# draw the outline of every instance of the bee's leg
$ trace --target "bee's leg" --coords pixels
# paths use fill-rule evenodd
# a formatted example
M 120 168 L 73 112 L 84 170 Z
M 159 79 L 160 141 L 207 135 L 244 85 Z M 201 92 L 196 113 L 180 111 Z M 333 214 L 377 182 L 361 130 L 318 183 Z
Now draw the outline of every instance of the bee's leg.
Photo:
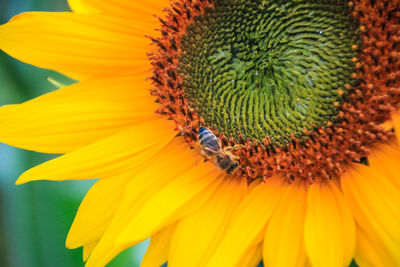
M 229 146 L 224 148 L 224 151 L 227 152 L 234 150 L 236 150 L 246 147 L 243 145 L 236 145 L 234 146 Z

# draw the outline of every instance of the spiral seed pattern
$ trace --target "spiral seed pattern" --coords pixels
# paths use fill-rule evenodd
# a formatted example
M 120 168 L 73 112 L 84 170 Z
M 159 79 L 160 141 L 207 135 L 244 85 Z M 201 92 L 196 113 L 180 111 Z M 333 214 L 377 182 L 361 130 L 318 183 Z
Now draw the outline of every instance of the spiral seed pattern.
M 343 0 L 295 1 L 267 1 L 216 0 L 213 8 L 206 9 L 204 14 L 195 18 L 195 22 L 187 27 L 185 35 L 182 36 L 178 72 L 182 79 L 182 87 L 190 105 L 204 120 L 204 124 L 215 131 L 238 141 L 245 140 L 256 140 L 261 144 L 268 143 L 276 147 L 288 144 L 293 139 L 302 140 L 308 137 L 307 133 L 315 128 L 334 123 L 347 88 L 357 85 L 357 81 L 352 76 L 355 62 L 351 60 L 358 56 L 353 47 L 359 44 L 358 25 L 349 14 L 347 2 Z

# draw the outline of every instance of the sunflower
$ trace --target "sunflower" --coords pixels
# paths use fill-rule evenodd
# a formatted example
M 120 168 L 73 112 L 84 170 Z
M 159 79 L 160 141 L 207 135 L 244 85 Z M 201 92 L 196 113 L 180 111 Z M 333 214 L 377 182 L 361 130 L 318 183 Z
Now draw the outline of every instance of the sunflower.
M 65 242 L 68 248 L 83 247 L 83 257 L 87 266 L 103 266 L 123 250 L 144 240 L 152 238 L 141 266 L 159 266 L 166 262 L 171 266 L 256 266 L 262 259 L 266 266 L 348 266 L 354 258 L 359 266 L 400 266 L 400 118 L 397 111 L 400 99 L 400 3 L 396 0 L 254 0 L 153 0 L 69 0 L 72 12 L 58 13 L 32 12 L 19 15 L 0 27 L 0 49 L 24 62 L 59 72 L 80 81 L 21 104 L 3 106 L 0 110 L 0 142 L 20 148 L 63 155 L 26 171 L 16 184 L 37 180 L 98 179 L 84 198 Z

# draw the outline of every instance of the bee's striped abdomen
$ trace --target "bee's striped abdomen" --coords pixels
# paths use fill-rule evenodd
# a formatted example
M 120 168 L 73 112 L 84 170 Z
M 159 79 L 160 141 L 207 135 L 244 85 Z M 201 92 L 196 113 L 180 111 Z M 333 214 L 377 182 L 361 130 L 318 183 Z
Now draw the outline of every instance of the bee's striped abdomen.
M 215 151 L 218 151 L 220 148 L 219 142 L 217 138 L 211 131 L 206 128 L 201 127 L 199 130 L 198 137 L 199 141 L 202 146 L 207 147 Z

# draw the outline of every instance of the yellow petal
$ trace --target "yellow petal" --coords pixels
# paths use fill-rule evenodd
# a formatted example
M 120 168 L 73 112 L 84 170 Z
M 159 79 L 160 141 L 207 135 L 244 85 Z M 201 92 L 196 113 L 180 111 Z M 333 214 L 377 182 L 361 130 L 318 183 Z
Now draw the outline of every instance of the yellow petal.
M 141 171 L 130 181 L 125 190 L 122 200 L 112 221 L 89 260 L 88 264 L 93 266 L 104 265 L 126 247 L 123 246 L 115 247 L 116 238 L 121 234 L 121 230 L 125 228 L 132 220 L 149 199 L 159 192 L 170 183 L 202 163 L 201 157 L 198 152 L 189 149 L 187 143 L 181 138 L 175 138 L 166 148 L 152 159 L 150 164 L 145 169 Z M 215 185 L 205 189 L 202 195 L 196 198 L 199 202 L 206 201 L 213 192 Z M 196 203 L 188 203 L 195 207 Z M 183 209 L 180 216 L 184 216 Z M 198 205 L 203 203 L 197 203 Z
M 306 186 L 305 182 L 299 180 L 291 184 L 282 196 L 273 213 L 269 222 L 264 240 L 263 256 L 266 266 L 275 267 L 298 267 L 305 266 L 306 261 L 306 257 L 304 245 L 304 222 L 305 218 L 307 201 Z
M 96 246 L 98 242 L 98 240 L 94 241 L 93 241 L 83 246 L 83 261 L 87 261 L 87 260 L 92 252 Z
M 393 114 L 392 119 L 395 130 L 396 136 L 397 136 L 397 140 L 400 141 L 400 112 L 397 112 Z
M 80 179 L 87 179 L 111 177 L 132 170 L 142 167 L 147 160 L 165 147 L 168 143 L 177 134 L 173 131 L 174 123 L 164 119 L 161 119 L 135 125 L 126 130 L 112 136 L 103 139 L 88 146 L 44 163 L 29 170 L 22 174 L 16 183 L 19 184 L 35 180 L 57 180 Z
M 161 221 L 161 224 L 155 225 L 152 229 L 147 228 L 143 229 L 149 234 L 152 235 L 161 228 L 170 223 L 172 223 L 185 217 L 193 212 L 203 205 L 207 200 L 213 193 L 221 180 L 219 179 L 214 183 L 210 185 L 205 189 L 201 192 L 196 195 L 193 199 L 184 204 L 181 208 L 173 212 L 167 220 Z M 139 239 L 142 240 L 146 239 L 151 236 L 142 237 L 145 235 L 138 231 L 137 235 L 130 237 L 124 236 L 122 237 L 129 241 L 129 242 L 122 239 L 116 241 L 114 237 L 109 240 L 109 236 L 106 236 L 105 242 L 110 242 L 112 249 L 100 254 L 100 252 L 94 254 L 92 258 L 90 258 L 88 267 L 91 266 L 103 265 L 108 263 L 112 259 L 122 251 L 133 245 L 137 244 Z M 117 236 L 120 237 L 120 231 L 117 231 Z M 102 251 L 100 249 L 105 249 L 101 246 L 98 251 Z M 153 218 L 157 218 L 157 216 L 153 214 Z M 106 247 L 110 246 L 109 243 Z M 113 229 L 114 233 L 115 231 L 114 227 Z
M 156 0 L 150 1 L 138 0 L 134 1 L 118 0 L 68 0 L 69 5 L 74 12 L 83 13 L 87 13 L 102 12 L 120 17 L 147 18 L 147 19 L 156 17 L 153 15 L 162 15 L 163 9 L 169 7 L 171 3 L 170 0 Z
M 226 229 L 226 233 L 207 266 L 213 267 L 228 266 L 234 266 L 238 264 L 248 249 L 257 245 L 261 242 L 264 236 L 264 230 L 271 214 L 286 186 L 283 178 L 279 177 L 273 177 L 255 187 L 243 200 L 234 212 L 230 221 Z
M 400 191 L 400 180 L 399 176 L 400 170 L 400 146 L 394 140 L 388 144 L 380 144 L 373 148 L 368 158 L 371 167 L 383 174 L 395 184 Z
M 141 208 L 134 216 L 129 224 L 122 232 L 118 238 L 117 243 L 128 247 L 147 238 L 166 225 L 176 220 L 176 214 L 181 214 L 188 202 L 194 198 L 207 187 L 212 183 L 221 175 L 220 171 L 216 170 L 212 164 L 202 164 L 174 180 L 158 192 L 153 195 Z
M 169 266 L 185 266 L 189 261 L 191 266 L 205 266 L 205 264 L 220 241 L 224 233 L 224 230 L 234 209 L 245 194 L 247 183 L 246 179 L 232 176 L 227 176 L 208 202 L 196 212 L 181 220 L 178 224 L 172 239 L 168 260 Z
M 382 242 L 382 241 L 368 234 L 358 227 L 357 230 L 357 244 L 355 256 L 355 259 L 358 265 L 364 267 L 380 267 L 397 266 L 399 265 L 395 260 Z
M 254 189 L 258 187 L 261 183 L 262 183 L 264 182 L 260 179 L 255 179 L 257 180 L 253 180 L 248 186 L 247 191 L 249 193 Z
M 66 246 L 69 248 L 76 248 L 88 243 L 95 241 L 98 241 L 106 229 L 119 204 L 126 185 L 134 174 L 128 171 L 128 173 L 115 177 L 111 177 L 107 179 L 102 179 L 96 182 L 88 192 L 82 202 L 79 208 L 69 232 L 66 242 Z
M 237 265 L 237 267 L 256 267 L 261 262 L 262 258 L 263 250 L 263 246 L 261 242 L 260 244 L 256 246 L 249 249 L 248 250 L 244 255 L 244 256 Z
M 165 263 L 168 259 L 168 255 L 173 234 L 177 225 L 175 223 L 163 229 L 151 237 L 150 243 L 148 248 L 143 258 L 140 267 L 147 267 L 160 266 Z
M 321 266 L 326 267 L 347 267 L 353 259 L 356 239 L 355 234 L 355 225 L 353 217 L 346 201 L 332 181 L 324 181 L 319 183 L 315 183 L 310 186 L 307 199 L 307 210 L 305 222 L 305 247 L 312 266 L 317 267 Z
M 77 13 L 85 13 L 83 14 L 90 13 L 100 13 L 100 10 L 97 9 L 92 6 L 87 4 L 85 0 L 68 0 L 69 8 L 70 6 L 71 10 Z
M 102 138 L 119 132 L 136 124 L 151 120 L 160 117 L 155 114 L 157 107 L 148 90 L 150 86 L 145 80 L 145 75 L 126 77 L 103 77 L 77 83 L 39 97 L 21 104 L 4 106 L 0 108 L 0 142 L 26 149 L 47 153 L 67 153 L 92 143 Z
M 0 26 L 0 49 L 12 56 L 22 61 L 39 67 L 56 70 L 77 79 L 100 75 L 115 75 L 136 73 L 150 69 L 146 53 L 150 51 L 150 40 L 144 35 L 151 33 L 152 26 L 140 21 L 134 22 L 130 20 L 102 14 L 79 14 L 67 12 L 54 13 L 36 12 L 31 12 L 18 15 L 9 22 Z
M 354 168 L 349 170 L 342 178 L 342 186 L 345 197 L 347 198 L 359 227 L 372 238 L 376 239 L 385 246 L 385 249 L 390 253 L 397 265 L 400 265 L 400 198 L 400 192 L 391 180 L 372 167 L 368 167 L 360 164 L 354 164 Z

